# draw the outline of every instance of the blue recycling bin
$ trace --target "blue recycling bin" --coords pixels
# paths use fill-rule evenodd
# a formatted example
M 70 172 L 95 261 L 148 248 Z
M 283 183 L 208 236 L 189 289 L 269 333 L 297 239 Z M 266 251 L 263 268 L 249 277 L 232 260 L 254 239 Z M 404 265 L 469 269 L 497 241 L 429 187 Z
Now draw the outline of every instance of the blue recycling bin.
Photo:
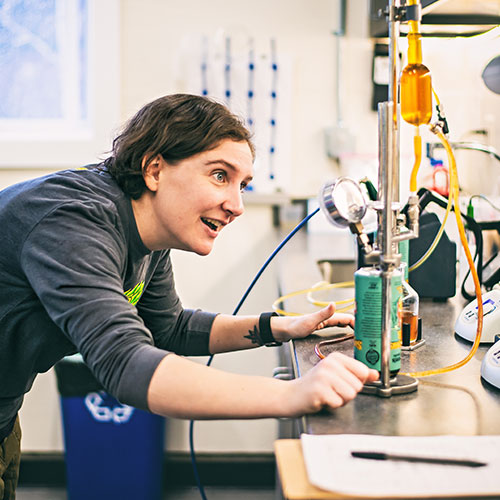
M 122 404 L 105 392 L 93 376 L 79 355 L 63 358 L 55 367 L 60 395 L 63 423 L 68 500 L 107 500 L 117 498 L 121 500 L 161 500 L 163 492 L 162 478 L 165 422 L 165 418 Z

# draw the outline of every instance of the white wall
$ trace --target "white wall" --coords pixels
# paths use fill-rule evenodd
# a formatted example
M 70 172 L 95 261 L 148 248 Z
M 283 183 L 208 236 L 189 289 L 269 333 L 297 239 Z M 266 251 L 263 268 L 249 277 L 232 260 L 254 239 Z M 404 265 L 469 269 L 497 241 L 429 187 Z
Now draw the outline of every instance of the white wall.
M 334 40 L 330 33 L 336 26 L 337 4 L 330 0 L 316 0 L 312 3 L 304 0 L 267 2 L 262 0 L 252 2 L 196 1 L 175 2 L 168 0 L 124 0 L 121 4 L 121 102 L 123 119 L 127 118 L 148 101 L 167 93 L 183 91 L 176 67 L 182 40 L 186 33 L 199 32 L 211 35 L 222 29 L 231 32 L 242 30 L 257 38 L 276 37 L 281 48 L 293 61 L 293 158 L 293 194 L 315 194 L 321 181 L 335 174 L 337 168 L 323 154 L 323 128 L 331 123 L 334 111 L 333 76 Z M 230 312 L 258 269 L 273 248 L 275 237 L 272 232 L 270 208 L 254 206 L 249 208 L 244 220 L 230 229 L 209 258 L 203 259 L 180 253 L 174 256 L 175 273 L 180 295 L 185 305 Z M 24 432 L 23 448 L 27 451 L 61 449 L 62 444 L 53 373 L 39 376 L 32 393 L 28 394 L 22 413 Z M 254 422 L 201 422 L 196 426 L 197 450 L 218 450 L 271 451 L 276 432 L 275 420 Z M 260 349 L 255 351 L 215 357 L 214 364 L 225 369 L 270 376 L 276 363 L 276 352 L 271 349 Z M 277 294 L 270 270 L 251 297 L 243 311 L 255 313 L 270 307 Z M 187 449 L 186 423 L 174 420 L 169 426 L 167 444 L 168 449 Z M 4 185 L 39 174 L 37 170 L 0 172 L 0 184 Z M 193 272 L 200 279 L 194 287 L 192 280 Z M 47 401 L 41 408 L 40 401 Z
M 367 0 L 349 0 L 347 34 L 341 41 L 342 54 L 341 97 L 344 126 L 355 138 L 355 148 L 343 157 L 341 168 L 325 156 L 323 140 L 323 129 L 336 123 L 335 94 L 335 39 L 331 33 L 337 26 L 337 2 L 333 0 L 283 0 L 225 1 L 121 0 L 121 103 L 123 120 L 147 102 L 161 95 L 183 90 L 183 83 L 178 80 L 177 57 L 185 33 L 200 32 L 210 35 L 222 29 L 228 32 L 240 31 L 261 39 L 275 36 L 281 48 L 293 60 L 291 145 L 291 195 L 315 196 L 324 181 L 335 177 L 341 172 L 358 178 L 377 173 L 377 114 L 370 110 L 371 94 L 372 41 L 367 37 Z M 228 228 L 209 257 L 203 258 L 178 252 L 174 256 L 175 273 L 180 295 L 185 305 L 230 313 L 257 270 L 272 249 L 276 238 L 271 225 L 270 208 L 263 206 L 251 206 L 239 222 Z M 468 40 L 455 44 L 439 40 L 437 44 L 424 41 L 424 56 L 433 74 L 436 86 L 448 114 L 454 140 L 471 129 L 485 127 L 490 130 L 489 141 L 499 149 L 500 143 L 497 118 L 500 114 L 500 98 L 483 89 L 475 76 L 485 61 L 487 51 L 471 52 Z M 62 445 L 58 403 L 53 372 L 39 377 L 22 410 L 25 451 L 61 450 Z M 269 420 L 253 422 L 203 422 L 196 425 L 196 446 L 199 451 L 271 451 L 276 434 L 276 422 Z M 276 361 L 273 349 L 260 349 L 252 352 L 216 356 L 215 366 L 240 372 L 270 375 Z M 253 313 L 269 308 L 275 297 L 274 270 L 269 269 L 242 312 Z M 173 420 L 169 425 L 166 447 L 173 450 L 187 450 L 186 423 Z M 411 128 L 402 126 L 402 182 L 406 183 L 411 163 Z M 0 187 L 43 173 L 35 170 L 0 170 Z M 497 39 L 488 46 L 492 55 L 500 53 Z M 498 186 L 497 173 L 492 184 Z

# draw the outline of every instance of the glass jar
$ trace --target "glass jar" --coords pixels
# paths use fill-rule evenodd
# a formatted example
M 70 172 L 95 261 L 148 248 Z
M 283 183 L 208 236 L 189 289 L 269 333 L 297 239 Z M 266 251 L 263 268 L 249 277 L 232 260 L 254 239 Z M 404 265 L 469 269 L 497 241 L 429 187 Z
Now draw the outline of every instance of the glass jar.
M 402 284 L 401 303 L 401 312 L 403 336 L 403 345 L 411 345 L 415 344 L 418 338 L 419 297 L 417 293 L 405 279 L 400 280 Z M 405 276 L 406 268 L 407 267 L 406 263 L 401 263 L 400 269 L 402 273 L 402 276 Z M 409 344 L 407 344 L 408 332 L 409 329 Z

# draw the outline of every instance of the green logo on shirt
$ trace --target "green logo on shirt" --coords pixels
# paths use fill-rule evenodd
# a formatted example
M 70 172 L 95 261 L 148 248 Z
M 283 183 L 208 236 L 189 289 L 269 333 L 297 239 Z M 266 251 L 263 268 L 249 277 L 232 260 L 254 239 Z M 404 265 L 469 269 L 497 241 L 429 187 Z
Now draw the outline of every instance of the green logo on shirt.
M 124 292 L 124 294 L 128 299 L 128 300 L 132 305 L 136 305 L 138 302 L 142 294 L 144 287 L 144 281 L 142 281 L 139 283 L 133 288 Z

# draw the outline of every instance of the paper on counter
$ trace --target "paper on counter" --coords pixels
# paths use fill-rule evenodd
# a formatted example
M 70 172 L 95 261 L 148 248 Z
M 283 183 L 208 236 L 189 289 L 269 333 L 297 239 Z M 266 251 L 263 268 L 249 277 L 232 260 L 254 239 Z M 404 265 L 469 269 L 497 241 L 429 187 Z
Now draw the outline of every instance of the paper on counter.
M 500 495 L 500 436 L 442 436 L 414 437 L 363 435 L 314 435 L 302 434 L 301 439 L 303 455 L 310 483 L 319 488 L 346 495 L 388 498 L 393 497 L 462 496 L 469 495 Z M 351 451 L 373 451 L 411 455 L 433 456 L 443 458 L 461 458 L 485 462 L 489 465 L 478 467 L 415 463 L 388 460 L 384 461 L 355 458 L 351 457 Z

